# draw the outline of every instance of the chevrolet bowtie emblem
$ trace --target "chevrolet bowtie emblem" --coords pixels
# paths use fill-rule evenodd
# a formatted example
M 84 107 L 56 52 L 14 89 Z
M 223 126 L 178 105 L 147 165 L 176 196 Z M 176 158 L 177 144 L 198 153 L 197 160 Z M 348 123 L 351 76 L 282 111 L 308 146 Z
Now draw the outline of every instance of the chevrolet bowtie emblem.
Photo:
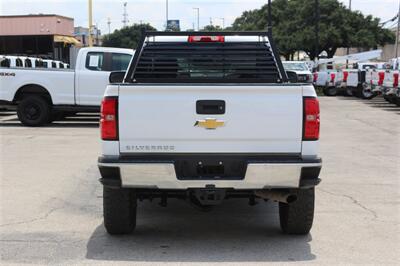
M 221 127 L 225 125 L 225 122 L 223 121 L 218 120 L 214 118 L 207 118 L 204 120 L 197 120 L 194 126 L 202 127 L 206 129 L 215 129 L 219 127 Z

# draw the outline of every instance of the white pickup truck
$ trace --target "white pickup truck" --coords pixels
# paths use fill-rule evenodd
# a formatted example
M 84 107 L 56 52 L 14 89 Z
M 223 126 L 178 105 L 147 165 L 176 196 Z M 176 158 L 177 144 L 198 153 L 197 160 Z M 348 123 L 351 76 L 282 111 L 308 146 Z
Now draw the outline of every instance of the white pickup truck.
M 77 57 L 75 70 L 63 69 L 28 68 L 12 67 L 0 67 L 0 104 L 4 106 L 12 106 L 16 107 L 19 120 L 26 126 L 40 126 L 48 123 L 60 116 L 65 112 L 74 112 L 87 111 L 85 112 L 99 111 L 101 102 L 111 71 L 117 71 L 126 70 L 132 57 L 134 54 L 134 50 L 117 48 L 94 47 L 80 49 Z
M 297 76 L 298 82 L 311 83 L 313 82 L 313 75 L 310 70 L 306 61 L 283 61 L 282 63 L 286 71 L 293 71 L 295 72 Z
M 136 225 L 137 200 L 160 198 L 162 205 L 166 205 L 168 198 L 185 199 L 197 208 L 208 210 L 226 198 L 247 198 L 252 205 L 260 199 L 279 201 L 280 224 L 283 231 L 290 234 L 307 234 L 311 229 L 314 211 L 314 188 L 320 181 L 321 160 L 318 156 L 319 130 L 319 104 L 313 85 L 308 83 L 289 83 L 270 34 L 265 32 L 146 32 L 126 73 L 112 73 L 102 102 L 101 119 L 102 155 L 97 159 L 104 191 L 104 226 L 110 234 L 132 233 Z

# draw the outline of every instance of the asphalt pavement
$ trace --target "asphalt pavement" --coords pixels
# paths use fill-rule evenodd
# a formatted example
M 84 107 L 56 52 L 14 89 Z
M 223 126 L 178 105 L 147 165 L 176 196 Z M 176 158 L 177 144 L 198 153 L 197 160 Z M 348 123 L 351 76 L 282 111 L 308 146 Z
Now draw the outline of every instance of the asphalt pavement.
M 276 202 L 260 202 L 255 206 L 249 206 L 247 200 L 229 200 L 209 212 L 199 212 L 183 201 L 170 200 L 167 207 L 160 206 L 158 201 L 139 203 L 137 228 L 133 235 L 116 237 L 107 235 L 102 223 L 102 193 L 96 161 L 100 151 L 98 116 L 91 114 L 80 114 L 41 128 L 21 127 L 14 112 L 0 111 L 0 255 L 2 265 L 29 263 L 35 264 L 152 265 L 220 264 L 237 265 L 268 264 L 376 264 L 383 265 L 400 263 L 400 108 L 386 102 L 381 98 L 365 101 L 349 97 L 321 98 L 321 155 L 323 159 L 322 182 L 316 191 L 316 209 L 313 229 L 308 236 L 287 236 L 280 233 Z

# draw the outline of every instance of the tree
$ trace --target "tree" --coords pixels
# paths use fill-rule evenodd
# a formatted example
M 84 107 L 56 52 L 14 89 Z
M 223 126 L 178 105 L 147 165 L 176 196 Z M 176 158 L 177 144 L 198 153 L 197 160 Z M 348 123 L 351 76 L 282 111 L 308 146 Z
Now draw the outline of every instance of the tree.
M 351 11 L 336 0 L 320 0 L 320 12 L 319 53 L 326 51 L 329 57 L 333 57 L 338 47 L 361 47 L 365 49 L 374 48 L 378 45 L 382 45 L 394 42 L 394 35 L 390 30 L 382 28 L 379 23 L 379 19 L 371 16 L 365 16 L 357 11 Z M 301 50 L 306 52 L 312 60 L 315 58 L 315 35 L 314 0 L 274 0 L 271 7 L 272 11 L 273 35 L 281 54 L 288 59 L 292 57 L 295 52 Z M 240 17 L 236 19 L 232 26 L 233 30 L 266 30 L 267 24 L 267 5 L 264 5 L 262 8 L 244 12 Z
M 143 28 L 149 31 L 155 31 L 156 29 L 149 24 L 134 24 L 134 25 L 123 28 L 119 30 L 116 30 L 112 33 L 104 36 L 103 42 L 103 46 L 108 47 L 112 47 L 127 48 L 136 49 L 139 41 L 140 41 L 142 28 Z

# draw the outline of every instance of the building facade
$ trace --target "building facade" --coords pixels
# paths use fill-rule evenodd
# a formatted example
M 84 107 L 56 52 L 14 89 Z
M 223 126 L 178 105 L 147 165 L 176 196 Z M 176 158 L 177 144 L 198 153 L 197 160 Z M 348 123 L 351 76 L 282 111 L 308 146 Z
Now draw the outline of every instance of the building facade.
M 7 55 L 18 55 L 31 56 L 58 60 L 69 63 L 70 59 L 69 50 L 72 45 L 80 45 L 79 41 L 74 38 L 74 22 L 73 18 L 51 14 L 39 14 L 37 15 L 0 16 L 0 54 Z
M 81 46 L 88 46 L 89 42 L 88 37 L 89 39 L 89 28 L 80 26 L 74 28 L 74 35 L 77 40 L 83 45 Z M 96 26 L 92 26 L 92 38 L 93 46 L 101 46 L 102 44 L 102 37 L 100 29 L 99 30 Z

